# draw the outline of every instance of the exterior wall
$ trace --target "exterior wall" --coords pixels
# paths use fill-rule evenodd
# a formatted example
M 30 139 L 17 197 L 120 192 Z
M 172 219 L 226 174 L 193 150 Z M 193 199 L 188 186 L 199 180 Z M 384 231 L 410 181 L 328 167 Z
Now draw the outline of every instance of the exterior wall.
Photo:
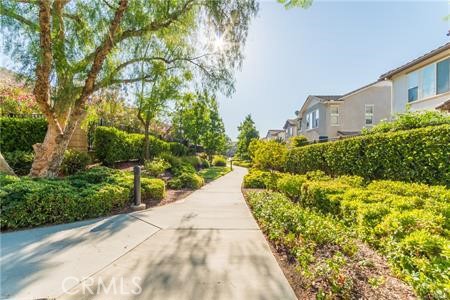
M 88 143 L 87 134 L 85 130 L 81 129 L 82 128 L 78 125 L 75 129 L 68 146 L 69 149 L 86 152 L 88 151 Z
M 309 104 L 301 115 L 302 120 L 301 129 L 300 133 L 312 141 L 314 140 L 318 140 L 320 136 L 327 136 L 328 132 L 327 125 L 327 119 L 326 121 L 327 114 L 326 109 L 326 105 L 317 100 L 312 100 L 310 104 Z M 319 110 L 319 125 L 317 128 L 307 129 L 306 124 L 306 115 L 317 109 Z
M 285 139 L 287 140 L 292 137 L 297 135 L 298 131 L 297 126 L 295 126 L 289 125 L 291 126 L 287 126 L 285 130 Z M 292 134 L 290 134 L 289 130 L 291 130 Z
M 408 102 L 408 74 L 445 59 L 450 57 L 450 49 L 413 66 L 399 73 L 392 76 L 392 114 L 405 112 L 409 105 L 410 111 L 429 110 L 434 110 L 441 104 L 450 99 L 450 91 L 445 93 L 422 99 L 417 100 L 412 102 Z
M 373 118 L 373 122 L 372 126 L 385 119 L 389 119 L 391 115 L 391 81 L 381 81 L 356 93 L 343 98 L 342 105 L 340 105 L 339 116 L 339 121 L 340 125 L 338 130 L 347 131 L 360 131 L 366 127 L 370 127 L 365 125 L 365 105 L 374 105 Z

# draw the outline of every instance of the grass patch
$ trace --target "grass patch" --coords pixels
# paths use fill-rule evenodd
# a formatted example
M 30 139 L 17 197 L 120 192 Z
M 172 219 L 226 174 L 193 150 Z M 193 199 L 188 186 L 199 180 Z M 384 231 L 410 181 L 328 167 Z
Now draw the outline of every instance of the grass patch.
M 199 175 L 202 176 L 205 181 L 208 182 L 215 180 L 220 177 L 230 172 L 232 170 L 228 167 L 209 167 L 211 168 L 204 169 L 200 171 L 199 170 Z

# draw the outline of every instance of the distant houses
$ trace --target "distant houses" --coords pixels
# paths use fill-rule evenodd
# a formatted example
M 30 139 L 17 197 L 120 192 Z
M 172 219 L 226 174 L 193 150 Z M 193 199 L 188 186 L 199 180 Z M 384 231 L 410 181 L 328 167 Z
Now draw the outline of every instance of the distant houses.
M 291 136 L 304 135 L 311 141 L 332 140 L 348 136 L 359 135 L 363 128 L 370 128 L 382 120 L 391 119 L 393 115 L 407 111 L 434 110 L 436 109 L 450 111 L 450 42 L 422 56 L 383 74 L 374 82 L 342 95 L 309 95 L 296 114 L 296 118 L 286 119 L 282 130 L 269 130 L 265 139 L 276 140 L 288 140 Z

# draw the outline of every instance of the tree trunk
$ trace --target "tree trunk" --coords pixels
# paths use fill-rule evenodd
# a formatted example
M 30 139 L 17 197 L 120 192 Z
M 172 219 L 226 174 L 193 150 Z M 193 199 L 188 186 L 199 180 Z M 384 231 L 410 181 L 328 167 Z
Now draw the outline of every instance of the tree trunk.
M 35 152 L 35 156 L 30 173 L 31 177 L 56 177 L 58 174 L 64 157 L 64 153 L 68 145 L 74 130 L 74 128 L 67 128 L 65 133 L 61 134 L 57 127 L 49 123 L 46 135 L 43 143 L 39 143 L 32 146 Z
M 13 170 L 9 165 L 0 152 L 0 172 L 7 173 L 5 174 L 12 175 L 16 175 Z

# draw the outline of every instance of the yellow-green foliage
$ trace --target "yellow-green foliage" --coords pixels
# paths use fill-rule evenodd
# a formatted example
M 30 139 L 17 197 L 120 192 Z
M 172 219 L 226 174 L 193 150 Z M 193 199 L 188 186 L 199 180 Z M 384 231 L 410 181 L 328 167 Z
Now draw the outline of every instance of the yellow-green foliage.
M 281 175 L 279 172 L 263 171 L 256 169 L 250 169 L 249 173 L 244 176 L 243 186 L 246 188 L 261 188 L 276 189 L 277 182 Z
M 436 299 L 448 299 L 450 292 L 448 284 L 450 271 L 450 190 L 442 186 L 430 186 L 423 184 L 392 181 L 385 180 L 373 181 L 366 186 L 362 178 L 355 176 L 344 176 L 334 179 L 324 176 L 314 176 L 310 176 L 310 180 L 306 179 L 300 175 L 282 175 L 278 182 L 278 189 L 306 208 L 310 208 L 329 215 L 343 222 L 357 233 L 359 237 L 386 255 L 394 269 L 408 282 L 413 286 L 421 297 Z
M 253 140 L 249 146 L 249 151 L 254 167 L 265 170 L 274 170 L 281 171 L 284 169 L 284 165 L 287 149 L 285 145 L 275 141 L 257 140 Z

